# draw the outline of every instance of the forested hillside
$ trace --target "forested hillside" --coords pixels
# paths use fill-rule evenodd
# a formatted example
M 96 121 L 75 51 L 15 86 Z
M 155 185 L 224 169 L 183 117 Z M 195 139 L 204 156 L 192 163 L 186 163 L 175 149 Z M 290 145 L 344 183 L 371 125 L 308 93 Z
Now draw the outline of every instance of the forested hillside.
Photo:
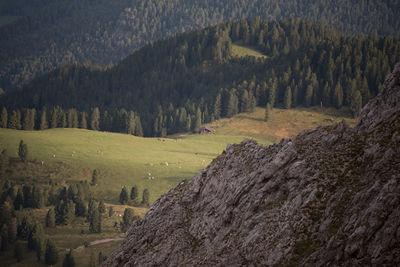
M 97 0 L 34 0 L 1 0 L 0 8 L 0 87 L 6 90 L 13 89 L 40 74 L 53 69 L 64 62 L 89 62 L 102 65 L 114 64 L 145 44 L 165 37 L 234 19 L 258 16 L 263 19 L 306 18 L 310 21 L 332 25 L 348 34 L 362 33 L 376 35 L 388 35 L 399 36 L 400 28 L 400 0 L 382 1 L 378 0 L 360 1 L 356 0 L 346 1 L 321 0 L 317 1 L 261 0 L 206 0 L 176 0 L 172 1 L 152 0 L 117 0 L 113 1 Z
M 160 41 L 139 50 L 115 67 L 103 69 L 95 66 L 80 64 L 65 65 L 35 80 L 20 90 L 8 93 L 0 98 L 0 106 L 4 106 L 0 119 L 1 127 L 30 129 L 52 127 L 76 127 L 115 131 L 148 136 L 162 136 L 182 131 L 198 130 L 201 124 L 222 117 L 230 117 L 237 113 L 251 111 L 256 105 L 265 106 L 268 102 L 272 106 L 290 107 L 319 105 L 336 107 L 349 106 L 355 116 L 361 107 L 377 94 L 384 77 L 400 57 L 400 40 L 389 37 L 347 36 L 334 29 L 302 21 L 288 20 L 266 22 L 259 19 L 247 20 L 242 19 Z M 254 48 L 267 57 L 232 57 L 232 43 Z

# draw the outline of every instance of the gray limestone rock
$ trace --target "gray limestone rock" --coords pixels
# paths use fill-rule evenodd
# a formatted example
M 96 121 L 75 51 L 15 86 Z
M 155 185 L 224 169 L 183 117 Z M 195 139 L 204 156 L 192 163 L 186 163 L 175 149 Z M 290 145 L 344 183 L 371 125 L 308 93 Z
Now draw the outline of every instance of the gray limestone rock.
M 387 77 L 383 91 L 362 110 L 359 123 L 355 128 L 351 128 L 344 122 L 331 126 L 320 127 L 300 133 L 295 140 L 283 139 L 280 143 L 268 147 L 260 146 L 254 141 L 246 140 L 239 144 L 231 145 L 205 169 L 190 181 L 184 181 L 154 202 L 144 218 L 131 226 L 121 247 L 110 256 L 103 266 L 268 266 L 276 265 L 347 266 L 391 266 L 400 265 L 400 64 L 397 64 L 392 74 Z

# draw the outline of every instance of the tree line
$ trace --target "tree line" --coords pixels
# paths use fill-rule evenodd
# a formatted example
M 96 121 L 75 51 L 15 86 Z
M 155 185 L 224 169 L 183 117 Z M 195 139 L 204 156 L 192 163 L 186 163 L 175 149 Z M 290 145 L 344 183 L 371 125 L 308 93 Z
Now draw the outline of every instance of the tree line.
M 103 65 L 114 64 L 135 50 L 150 42 L 163 38 L 235 19 L 260 17 L 267 20 L 276 19 L 302 18 L 318 23 L 323 23 L 334 26 L 349 34 L 393 35 L 398 37 L 400 27 L 399 16 L 399 1 L 366 1 L 343 1 L 321 0 L 312 2 L 280 0 L 242 0 L 238 1 L 224 0 L 207 1 L 187 0 L 168 1 L 154 0 L 122 0 L 114 1 L 96 0 L 81 0 L 59 1 L 40 0 L 34 1 L 5 1 L 0 8 L 0 15 L 15 16 L 19 19 L 0 28 L 2 39 L 0 43 L 0 60 L 2 68 L 0 70 L 0 87 L 8 89 L 17 87 L 37 76 L 53 69 L 64 63 L 89 61 Z
M 224 117 L 230 117 L 238 113 L 251 111 L 256 106 L 288 107 L 323 105 L 339 108 L 350 107 L 356 116 L 361 107 L 380 91 L 382 82 L 400 56 L 400 41 L 394 37 L 348 36 L 332 28 L 301 20 L 264 21 L 259 18 L 249 20 L 243 19 L 226 23 L 159 41 L 146 46 L 125 59 L 113 68 L 102 69 L 95 66 L 77 63 L 63 66 L 33 81 L 20 90 L 3 94 L 0 98 L 0 104 L 9 111 L 23 108 L 41 110 L 59 106 L 66 110 L 74 109 L 91 114 L 98 108 L 100 130 L 120 132 L 128 132 L 127 118 L 140 117 L 143 136 L 162 136 L 184 131 L 196 131 L 202 124 Z M 263 58 L 233 56 L 232 48 L 235 44 L 250 47 L 263 53 L 267 57 Z M 70 117 L 73 126 L 74 116 L 60 116 L 58 127 L 68 124 Z M 118 115 L 122 109 L 131 110 L 123 116 Z

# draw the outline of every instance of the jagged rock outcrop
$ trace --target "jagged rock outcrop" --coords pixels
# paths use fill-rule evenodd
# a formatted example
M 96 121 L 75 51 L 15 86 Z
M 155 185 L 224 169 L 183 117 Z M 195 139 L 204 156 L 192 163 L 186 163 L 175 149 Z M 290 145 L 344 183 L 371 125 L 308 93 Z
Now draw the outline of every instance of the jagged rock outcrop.
M 261 266 L 284 265 L 336 266 L 357 265 L 400 265 L 400 64 L 397 64 L 392 74 L 387 77 L 383 91 L 362 110 L 359 124 L 353 129 L 344 122 L 335 125 L 320 127 L 300 133 L 294 140 L 283 139 L 280 143 L 267 147 L 260 146 L 254 141 L 248 140 L 236 145 L 229 145 L 225 151 L 192 180 L 183 182 L 165 194 L 156 201 L 141 221 L 136 222 L 132 225 L 122 246 L 105 262 L 103 266 L 188 266 L 192 265 L 209 266 L 233 266 L 246 265 Z

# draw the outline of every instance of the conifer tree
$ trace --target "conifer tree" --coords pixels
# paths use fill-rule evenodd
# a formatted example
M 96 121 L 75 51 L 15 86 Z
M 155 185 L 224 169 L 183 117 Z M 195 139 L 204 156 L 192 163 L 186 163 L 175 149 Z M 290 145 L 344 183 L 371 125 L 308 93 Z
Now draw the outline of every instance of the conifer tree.
M 241 95 L 240 108 L 240 112 L 245 113 L 243 112 L 248 112 L 249 110 L 249 95 L 247 90 L 243 90 L 242 94 Z
M 75 215 L 79 217 L 86 217 L 87 215 L 87 209 L 85 203 L 82 198 L 83 197 L 78 197 L 78 199 L 76 201 L 75 211 Z
M 81 115 L 80 128 L 83 129 L 87 129 L 87 114 L 86 112 L 82 112 Z
M 32 230 L 33 228 L 33 224 L 31 221 L 31 217 L 24 216 L 21 223 L 18 227 L 18 238 L 20 239 L 27 240 L 29 236 L 29 234 Z
M 272 108 L 275 106 L 275 102 L 276 94 L 277 84 L 276 80 L 269 79 L 269 88 L 268 101 L 271 105 L 271 109 Z
M 142 197 L 142 205 L 144 205 L 148 206 L 149 204 L 149 198 L 150 196 L 149 191 L 148 189 L 144 189 Z
M 104 213 L 106 212 L 106 208 L 103 200 L 102 200 L 99 202 L 98 209 L 100 213 Z
M 125 204 L 127 203 L 128 199 L 128 193 L 126 187 L 124 186 L 121 191 L 119 199 L 119 202 L 124 205 Z
M 22 129 L 21 123 L 21 119 L 22 117 L 21 112 L 20 110 L 16 110 L 16 129 L 18 130 Z
M 55 106 L 52 110 L 51 115 L 50 124 L 50 128 L 57 128 L 58 126 L 58 111 L 56 107 Z
M 33 197 L 33 207 L 39 209 L 40 209 L 45 205 L 45 201 L 43 192 L 41 188 L 37 186 L 34 186 L 32 191 Z
M 36 247 L 35 249 L 36 253 L 36 257 L 38 261 L 41 261 L 44 257 L 46 241 L 44 237 L 45 236 L 41 236 L 41 238 L 37 239 L 36 243 Z
M 9 246 L 8 237 L 8 226 L 5 224 L 3 224 L 0 229 L 1 242 L 0 246 L 1 251 L 3 251 L 7 250 Z
M 9 159 L 8 154 L 6 149 L 3 149 L 1 153 L 0 154 L 0 175 L 5 173 L 8 167 L 9 163 Z
M 102 229 L 101 215 L 98 209 L 94 209 L 92 214 L 91 217 L 89 228 L 89 231 L 92 233 L 101 233 Z
M 19 122 L 18 121 L 18 116 L 17 111 L 13 110 L 11 114 L 8 121 L 8 128 L 13 129 L 18 129 Z
M 92 111 L 90 121 L 90 126 L 92 130 L 100 130 L 99 124 L 100 122 L 100 112 L 98 107 L 95 107 Z
M 55 265 L 58 261 L 58 252 L 56 247 L 53 241 L 49 239 L 47 241 L 45 253 L 45 261 L 46 265 Z
M 143 130 L 140 118 L 138 114 L 136 114 L 135 119 L 135 135 L 141 137 L 143 136 Z
M 68 124 L 67 123 L 67 118 L 66 113 L 62 110 L 60 111 L 61 117 L 61 128 L 67 128 Z
M 6 108 L 4 107 L 3 106 L 2 111 L 0 115 L 0 128 L 7 128 L 8 122 L 8 113 Z
M 111 205 L 109 208 L 109 212 L 108 213 L 109 217 L 112 217 L 114 213 L 113 207 Z
M 63 265 L 61 266 L 66 267 L 75 267 L 75 262 L 74 258 L 72 254 L 72 248 L 71 250 L 70 248 L 69 253 L 65 254 L 65 257 L 63 261 Z
M 265 116 L 264 120 L 267 121 L 270 119 L 271 113 L 271 104 L 268 102 L 265 109 Z
M 132 186 L 130 193 L 130 199 L 134 201 L 134 203 L 137 203 L 138 199 L 138 190 L 136 186 L 134 186 L 136 185 Z
M 97 185 L 98 181 L 98 172 L 95 168 L 95 170 L 93 170 L 92 175 L 91 184 L 92 186 Z
M 126 133 L 132 135 L 136 134 L 135 133 L 135 115 L 133 111 L 131 111 L 127 114 L 126 119 Z
M 214 119 L 216 120 L 220 119 L 221 113 L 221 93 L 218 93 L 215 99 L 213 111 Z
M 305 97 L 305 104 L 307 107 L 311 106 L 312 102 L 313 90 L 314 90 L 312 84 L 308 84 L 306 88 Z
M 21 210 L 23 208 L 24 204 L 24 199 L 23 194 L 21 189 L 18 189 L 18 191 L 15 199 L 14 200 L 13 205 L 14 203 L 14 209 L 17 210 Z
M 291 107 L 292 96 L 291 92 L 291 88 L 289 87 L 287 87 L 285 91 L 284 100 L 284 106 L 286 109 L 290 109 Z
M 123 219 L 122 217 L 122 222 L 120 223 L 121 229 L 124 232 L 129 228 L 133 221 L 135 214 L 134 215 L 134 210 L 130 208 L 126 208 L 124 212 Z
M 336 108 L 341 108 L 343 103 L 343 91 L 341 86 L 339 82 L 338 82 L 334 90 L 334 104 Z
M 357 117 L 359 114 L 362 107 L 362 98 L 361 94 L 359 90 L 357 90 L 352 94 L 351 99 L 350 107 L 353 117 Z
M 193 125 L 193 132 L 195 133 L 199 132 L 201 126 L 201 122 L 202 122 L 201 120 L 202 114 L 199 106 L 196 111 L 195 117 Z
M 18 155 L 22 162 L 26 162 L 27 160 L 28 152 L 28 148 L 26 144 L 24 144 L 23 140 L 20 140 L 18 152 Z
M 45 108 L 43 111 L 42 109 L 40 123 L 39 129 L 42 130 L 48 129 L 48 126 L 47 115 Z
M 28 238 L 28 248 L 36 251 L 38 244 L 42 243 L 39 241 L 44 239 L 44 233 L 42 225 L 40 223 L 36 222 L 33 227 L 33 228 L 30 232 Z

